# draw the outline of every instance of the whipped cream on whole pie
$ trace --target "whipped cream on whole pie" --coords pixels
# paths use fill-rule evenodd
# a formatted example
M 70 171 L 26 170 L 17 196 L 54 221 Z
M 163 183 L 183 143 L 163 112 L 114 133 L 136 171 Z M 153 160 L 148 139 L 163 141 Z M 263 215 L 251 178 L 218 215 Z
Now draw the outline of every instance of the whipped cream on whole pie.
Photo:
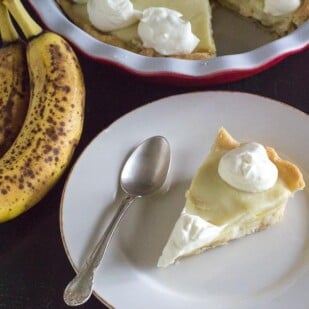
M 264 7 L 264 12 L 273 16 L 279 16 L 287 14 L 293 12 L 300 7 L 301 3 L 301 0 L 265 0 Z
M 186 256 L 196 254 L 208 249 L 225 244 L 230 241 L 261 230 L 282 220 L 287 201 L 297 191 L 303 189 L 305 185 L 302 174 L 296 165 L 280 158 L 274 149 L 257 143 L 249 143 L 241 144 L 232 138 L 226 130 L 222 128 L 219 132 L 210 153 L 193 178 L 190 188 L 186 193 L 186 201 L 185 206 L 174 227 L 158 261 L 158 267 L 165 267 Z M 228 169 L 224 172 L 218 170 L 224 168 Z
M 141 18 L 142 12 L 135 10 L 131 1 L 127 0 L 89 0 L 87 4 L 87 10 L 91 23 L 98 29 L 102 31 L 108 32 L 116 30 L 127 27 L 135 23 Z
M 272 32 L 279 36 L 283 36 L 293 31 L 309 19 L 309 0 L 216 0 L 221 4 L 245 17 L 247 17 L 257 21 Z
M 143 46 L 147 48 L 152 48 L 162 55 L 173 55 L 190 54 L 195 49 L 199 42 L 199 39 L 191 32 L 191 23 L 182 19 L 182 14 L 174 10 L 160 7 L 151 7 L 144 10 L 142 17 L 138 25 L 138 33 L 143 42 Z

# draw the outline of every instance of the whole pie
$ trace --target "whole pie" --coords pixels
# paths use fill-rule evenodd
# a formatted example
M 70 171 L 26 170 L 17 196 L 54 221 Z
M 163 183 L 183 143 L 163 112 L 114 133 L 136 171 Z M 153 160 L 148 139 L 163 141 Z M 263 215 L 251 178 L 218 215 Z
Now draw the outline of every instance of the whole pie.
M 301 171 L 295 164 L 281 158 L 273 148 L 254 143 L 245 143 L 241 144 L 232 137 L 225 129 L 221 128 L 218 133 L 210 153 L 196 173 L 186 194 L 186 201 L 185 206 L 174 227 L 159 259 L 158 266 L 165 267 L 185 256 L 196 254 L 208 249 L 223 245 L 230 241 L 264 229 L 282 220 L 288 199 L 297 191 L 303 189 L 305 185 Z M 247 177 L 239 179 L 232 174 L 238 172 Z M 268 164 L 271 169 L 264 170 L 264 175 L 258 171 Z M 272 184 L 267 179 L 270 173 L 275 173 Z M 237 160 L 231 160 L 231 153 L 238 152 Z M 255 181 L 256 188 L 249 184 L 250 179 Z M 220 177 L 222 172 L 228 175 L 227 179 Z M 224 158 L 228 158 L 228 164 L 222 164 Z M 223 170 L 230 167 L 229 171 Z M 250 149 L 256 149 L 251 153 Z M 266 158 L 263 158 L 263 150 Z M 262 159 L 255 157 L 260 155 Z M 242 163 L 238 162 L 241 157 Z M 240 149 L 249 149 L 244 151 Z M 244 188 L 239 187 L 241 184 Z
M 218 5 L 224 6 L 236 12 L 243 17 L 252 19 L 265 27 L 277 36 L 282 36 L 294 30 L 306 21 L 309 17 L 309 0 L 302 0 L 298 8 L 286 14 L 275 16 L 265 13 L 264 6 L 265 0 L 220 0 L 216 1 L 202 0 L 132 0 L 135 9 L 139 10 L 143 10 L 150 7 L 163 7 L 175 10 L 179 12 L 183 15 L 183 19 L 189 21 L 192 27 L 192 32 L 201 40 L 192 53 L 186 54 L 177 54 L 171 56 L 190 59 L 208 59 L 216 56 L 216 45 L 213 36 L 212 14 Z M 102 32 L 92 25 L 87 14 L 87 5 L 75 3 L 71 0 L 56 0 L 66 15 L 77 25 L 96 38 L 106 43 L 129 50 L 142 55 L 151 56 L 162 56 L 152 48 L 145 48 L 137 33 L 137 24 L 132 25 L 125 28 L 109 32 Z

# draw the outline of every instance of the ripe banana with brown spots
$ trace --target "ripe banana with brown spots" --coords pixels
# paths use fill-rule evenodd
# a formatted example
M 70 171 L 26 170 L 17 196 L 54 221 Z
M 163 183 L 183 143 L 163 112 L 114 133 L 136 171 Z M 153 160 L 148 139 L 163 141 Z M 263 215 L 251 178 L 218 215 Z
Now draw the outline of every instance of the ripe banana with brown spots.
M 22 129 L 11 147 L 0 160 L 0 223 L 9 220 L 19 215 L 37 203 L 51 188 L 57 181 L 68 164 L 81 135 L 83 124 L 85 90 L 82 73 L 77 57 L 68 43 L 57 34 L 49 32 L 43 32 L 40 26 L 33 21 L 19 0 L 3 0 L 4 3 L 21 28 L 26 37 L 29 41 L 26 50 L 31 89 L 29 108 Z
M 4 154 L 13 143 L 21 128 L 25 118 L 28 106 L 29 98 L 29 83 L 27 70 L 25 45 L 20 39 L 12 23 L 6 7 L 0 2 L 0 18 L 1 22 L 0 27 L 0 34 L 3 44 L 0 50 L 0 158 Z

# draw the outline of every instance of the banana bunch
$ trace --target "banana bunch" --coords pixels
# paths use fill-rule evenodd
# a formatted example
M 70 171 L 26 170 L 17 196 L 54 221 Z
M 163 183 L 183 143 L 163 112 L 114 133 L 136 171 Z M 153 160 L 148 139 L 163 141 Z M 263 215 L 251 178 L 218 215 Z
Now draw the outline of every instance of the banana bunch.
M 13 26 L 6 7 L 0 2 L 0 18 L 1 22 L 0 27 L 0 34 L 3 45 L 0 49 L 0 158 L 5 153 L 14 141 L 21 128 L 25 118 L 28 107 L 29 99 L 29 84 L 26 61 L 25 44 L 19 38 L 18 34 Z
M 32 19 L 19 0 L 0 0 L 5 5 L 20 27 L 28 41 L 26 49 L 26 56 L 29 75 L 30 95 L 28 100 L 29 104 L 24 122 L 18 135 L 11 146 L 0 159 L 0 223 L 9 220 L 21 214 L 41 200 L 59 178 L 69 162 L 81 135 L 83 125 L 85 90 L 82 73 L 77 57 L 68 43 L 60 36 L 51 32 L 44 32 L 40 26 Z M 5 60 L 0 66 L 6 66 Z

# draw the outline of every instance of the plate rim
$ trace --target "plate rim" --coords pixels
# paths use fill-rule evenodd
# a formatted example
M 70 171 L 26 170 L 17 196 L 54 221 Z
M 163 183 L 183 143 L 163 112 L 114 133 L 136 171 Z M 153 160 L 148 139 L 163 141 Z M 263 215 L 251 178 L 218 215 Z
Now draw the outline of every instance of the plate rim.
M 219 94 L 234 94 L 242 96 L 242 95 L 256 97 L 277 104 L 281 105 L 285 108 L 290 109 L 295 113 L 297 113 L 308 118 L 309 114 L 306 113 L 299 109 L 284 102 L 264 96 L 256 94 L 245 92 L 236 91 L 214 90 L 209 91 L 204 91 L 190 92 L 179 94 L 172 95 L 160 98 L 138 107 L 132 110 L 111 122 L 108 126 L 104 128 L 94 136 L 84 148 L 75 160 L 68 173 L 66 177 L 61 195 L 59 211 L 59 227 L 61 238 L 62 243 L 67 257 L 75 273 L 77 273 L 78 268 L 73 261 L 73 259 L 69 251 L 68 246 L 66 242 L 63 227 L 63 217 L 64 201 L 66 190 L 69 184 L 72 174 L 79 162 L 79 161 L 84 155 L 87 150 L 90 146 L 100 135 L 105 133 L 121 120 L 121 119 L 133 114 L 137 111 L 142 109 L 149 105 L 152 105 L 163 100 L 167 100 L 171 98 L 182 96 L 193 95 L 211 94 L 215 95 Z M 107 301 L 100 295 L 95 291 L 93 291 L 93 295 L 103 304 L 109 308 L 116 308 Z
M 205 84 L 210 85 L 222 83 L 229 81 L 235 81 L 258 73 L 276 64 L 289 56 L 300 52 L 309 48 L 309 21 L 307 21 L 297 29 L 289 34 L 264 45 L 253 50 L 238 54 L 221 56 L 207 60 L 189 60 L 172 58 L 156 57 L 156 58 L 144 56 L 128 51 L 118 47 L 113 47 L 94 38 L 69 20 L 62 12 L 55 0 L 48 0 L 43 3 L 39 0 L 29 0 L 30 4 L 40 19 L 47 28 L 57 32 L 69 40 L 82 54 L 91 59 L 98 62 L 112 65 L 131 74 L 158 81 L 163 81 L 168 83 L 172 83 L 201 85 Z M 80 40 L 73 39 L 75 34 L 98 48 L 102 48 L 102 53 L 95 54 L 91 51 L 85 49 Z M 60 26 L 55 19 L 45 15 L 40 6 L 45 6 L 45 11 L 52 12 L 51 15 L 55 14 L 61 16 L 62 25 Z M 234 66 L 235 61 L 241 63 L 241 66 Z M 46 10 L 47 4 L 50 10 Z M 62 27 L 64 22 L 66 27 Z

